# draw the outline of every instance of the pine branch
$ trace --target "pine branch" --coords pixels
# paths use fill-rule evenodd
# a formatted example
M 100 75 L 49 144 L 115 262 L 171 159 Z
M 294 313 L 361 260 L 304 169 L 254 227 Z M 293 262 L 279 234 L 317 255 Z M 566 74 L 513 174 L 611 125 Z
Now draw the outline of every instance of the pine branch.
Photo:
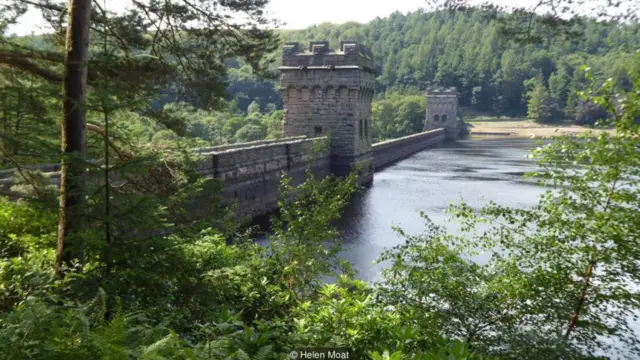
M 14 56 L 14 54 L 0 53 L 0 65 L 2 65 L 16 69 L 35 75 L 47 81 L 55 83 L 62 83 L 63 79 L 62 75 L 51 70 L 43 67 L 33 62 L 27 58 Z

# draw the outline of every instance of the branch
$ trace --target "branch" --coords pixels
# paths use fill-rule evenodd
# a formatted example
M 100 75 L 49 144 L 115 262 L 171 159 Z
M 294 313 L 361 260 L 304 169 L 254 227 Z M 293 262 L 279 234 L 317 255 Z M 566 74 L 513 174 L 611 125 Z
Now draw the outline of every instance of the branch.
M 62 12 L 66 11 L 66 7 L 54 4 L 47 1 L 43 2 L 39 2 L 27 0 L 19 0 L 19 2 L 25 4 L 34 6 L 39 8 L 53 11 Z
M 42 67 L 34 63 L 27 59 L 9 56 L 3 56 L 6 54 L 0 53 L 0 65 L 3 65 L 17 69 L 36 75 L 48 81 L 56 83 L 62 83 L 63 77 L 59 74 L 55 72 L 48 69 Z
M 106 10 L 102 8 L 98 1 L 93 0 L 94 5 L 99 9 L 104 19 L 104 23 L 102 24 L 107 31 L 116 38 L 121 45 L 123 50 L 128 57 L 130 49 L 127 43 L 110 25 L 107 16 Z M 93 20 L 98 19 L 94 17 Z
M 5 158 L 14 164 L 16 170 L 24 180 L 28 182 L 34 190 L 38 198 L 42 198 L 44 193 L 43 194 L 43 190 L 38 187 L 32 180 L 31 176 L 24 172 L 19 162 L 16 160 L 7 152 L 4 149 L 0 148 L 0 150 Z
M 129 153 L 122 153 L 122 152 L 111 140 L 107 138 L 105 133 L 102 128 L 96 125 L 92 124 L 87 124 L 87 129 L 92 131 L 98 134 L 104 138 L 105 138 L 109 145 L 117 154 L 120 159 L 126 161 L 131 159 L 132 155 Z
M 67 7 L 51 3 L 47 0 L 42 2 L 27 0 L 17 0 L 21 3 L 33 6 L 42 10 L 47 10 L 61 13 L 63 16 L 67 11 Z M 102 25 L 103 21 L 100 17 L 100 15 L 95 9 L 91 9 L 91 16 L 92 22 L 97 23 Z

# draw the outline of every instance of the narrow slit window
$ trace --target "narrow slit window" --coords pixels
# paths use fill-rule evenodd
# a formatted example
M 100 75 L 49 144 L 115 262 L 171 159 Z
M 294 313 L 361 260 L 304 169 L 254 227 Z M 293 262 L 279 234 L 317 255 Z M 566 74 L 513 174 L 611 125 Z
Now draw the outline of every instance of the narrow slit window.
M 364 125 L 364 129 L 365 139 L 369 140 L 368 124 L 368 120 L 365 120 Z

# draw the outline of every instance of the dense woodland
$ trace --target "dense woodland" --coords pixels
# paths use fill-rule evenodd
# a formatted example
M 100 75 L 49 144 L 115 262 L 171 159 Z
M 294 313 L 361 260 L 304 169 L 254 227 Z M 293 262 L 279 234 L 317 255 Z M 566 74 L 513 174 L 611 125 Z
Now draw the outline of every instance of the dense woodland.
M 266 1 L 242 0 L 227 2 L 176 0 L 131 1 L 125 14 L 108 14 L 96 0 L 46 1 L 11 0 L 0 4 L 0 157 L 1 177 L 12 176 L 13 185 L 0 195 L 0 354 L 3 359 L 148 359 L 285 359 L 291 350 L 309 347 L 341 347 L 350 349 L 350 358 L 379 360 L 596 359 L 618 355 L 625 359 L 640 353 L 639 337 L 630 329 L 640 310 L 640 129 L 640 49 L 637 21 L 625 25 L 575 21 L 570 32 L 549 25 L 563 22 L 524 14 L 533 26 L 525 25 L 525 42 L 513 42 L 499 22 L 505 17 L 523 25 L 522 14 L 489 16 L 477 10 L 401 13 L 366 24 L 321 25 L 301 31 L 274 32 L 263 12 Z M 290 41 L 357 39 L 372 47 L 380 71 L 378 95 L 373 106 L 377 140 L 422 131 L 425 103 L 421 92 L 430 84 L 459 87 L 467 114 L 529 116 L 541 122 L 570 118 L 615 130 L 582 134 L 580 138 L 559 137 L 531 153 L 540 170 L 530 176 L 548 189 L 533 208 L 507 208 L 491 203 L 476 209 L 460 201 L 448 210 L 449 219 L 460 224 L 455 235 L 426 218 L 423 234 L 397 233 L 405 241 L 381 254 L 379 262 L 385 266 L 377 283 L 360 282 L 350 264 L 338 258 L 344 246 L 334 225 L 357 188 L 356 173 L 344 178 L 308 179 L 297 187 L 282 175 L 280 212 L 272 217 L 267 245 L 253 242 L 254 229 L 219 200 L 221 182 L 198 175 L 199 157 L 192 148 L 281 136 L 282 107 L 273 78 L 282 39 Z M 7 34 L 7 28 L 29 8 L 41 11 L 54 29 L 52 34 L 18 38 Z M 61 163 L 61 185 L 52 184 L 47 174 L 27 169 L 33 163 Z M 470 260 L 479 250 L 493 255 L 485 265 Z M 229 23 L 228 13 L 243 15 L 244 24 Z M 554 4 L 571 6 L 572 0 L 551 0 Z

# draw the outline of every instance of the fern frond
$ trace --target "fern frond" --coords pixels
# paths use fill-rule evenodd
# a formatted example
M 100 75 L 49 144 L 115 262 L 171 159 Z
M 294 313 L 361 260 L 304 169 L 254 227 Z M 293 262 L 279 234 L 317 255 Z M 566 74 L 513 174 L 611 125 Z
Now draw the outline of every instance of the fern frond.
M 149 355 L 155 355 L 158 351 L 162 350 L 168 346 L 174 340 L 175 336 L 172 332 L 170 334 L 150 345 L 145 348 L 142 352 L 142 359 L 149 359 Z
M 251 360 L 250 356 L 243 350 L 242 349 L 238 349 L 234 355 L 234 358 L 238 360 Z
M 272 345 L 268 345 L 263 347 L 254 355 L 253 360 L 267 360 L 272 357 L 273 353 L 273 347 Z

